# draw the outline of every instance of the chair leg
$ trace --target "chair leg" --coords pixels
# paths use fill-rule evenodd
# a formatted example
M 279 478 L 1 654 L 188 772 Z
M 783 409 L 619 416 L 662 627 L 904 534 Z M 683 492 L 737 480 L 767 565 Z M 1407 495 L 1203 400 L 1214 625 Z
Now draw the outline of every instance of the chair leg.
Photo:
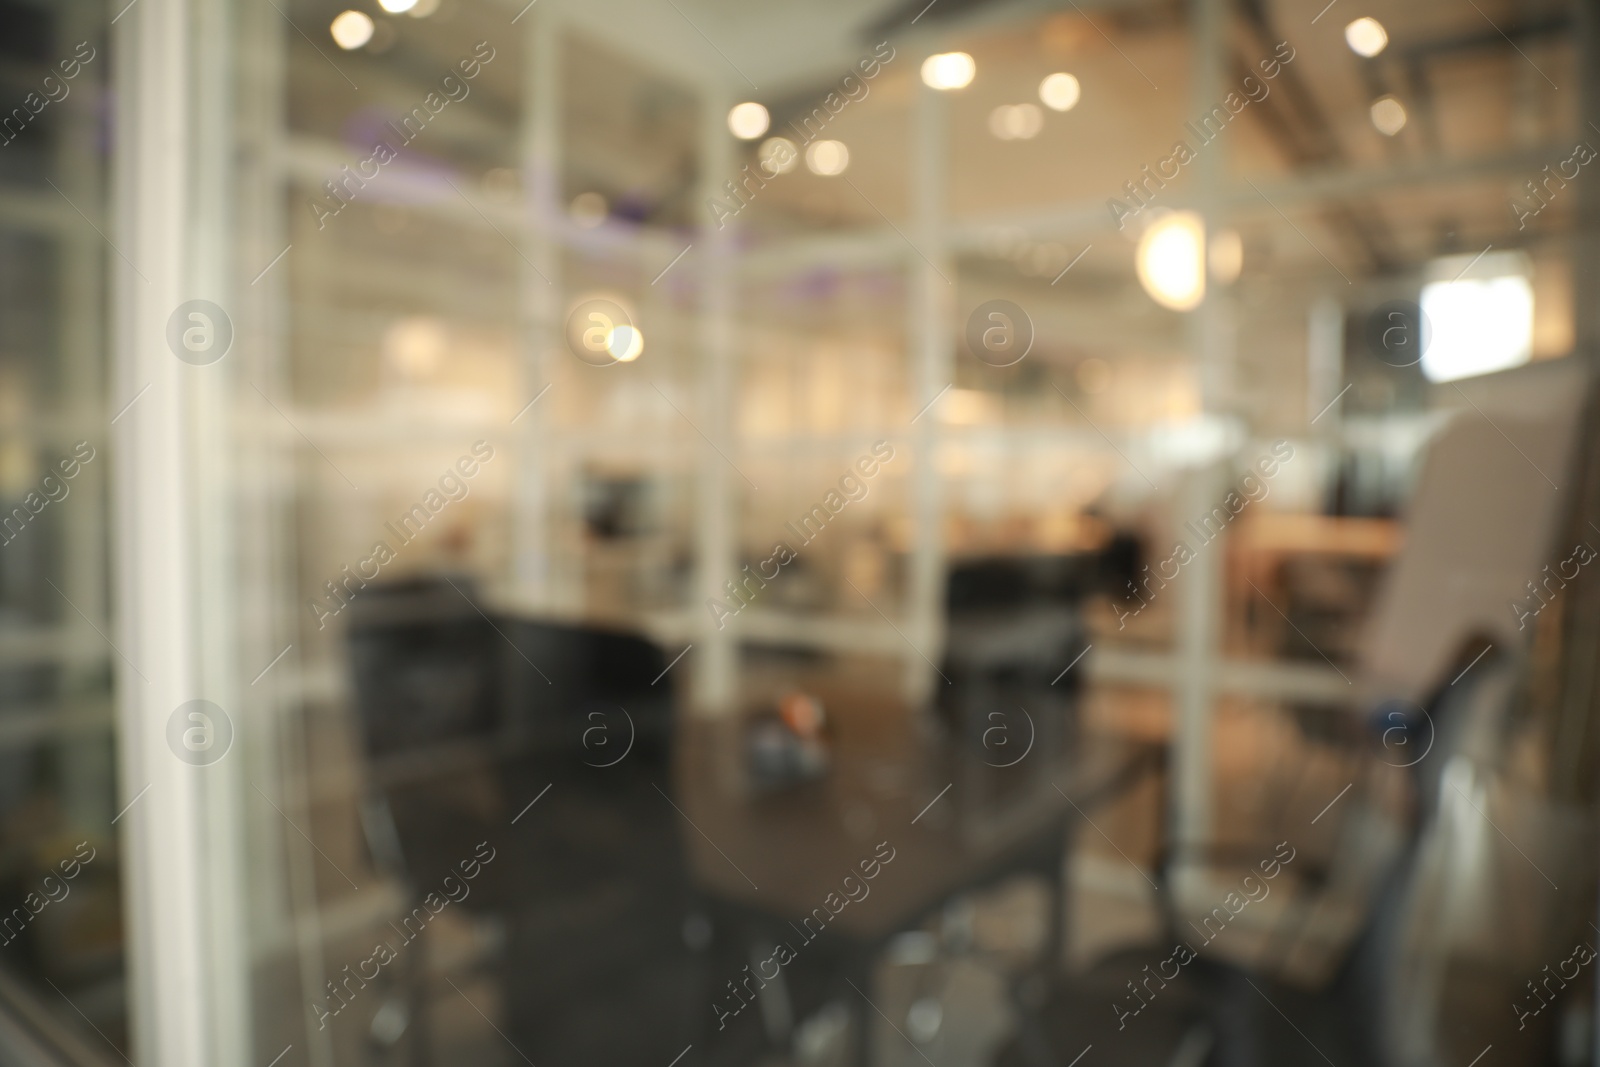
M 425 938 L 419 937 L 408 946 L 412 954 L 408 964 L 407 985 L 407 998 L 410 1016 L 406 1061 L 408 1067 L 428 1067 L 431 1057 L 431 1040 L 428 1007 L 428 963 Z
M 861 995 L 853 998 L 855 1002 L 854 1023 L 852 1030 L 853 1047 L 851 1061 L 853 1067 L 870 1067 L 873 1061 L 872 1049 L 874 1026 L 877 1015 L 876 1010 L 868 1000 L 873 992 L 872 976 L 873 970 L 870 960 L 847 968 L 851 982 L 858 988 Z

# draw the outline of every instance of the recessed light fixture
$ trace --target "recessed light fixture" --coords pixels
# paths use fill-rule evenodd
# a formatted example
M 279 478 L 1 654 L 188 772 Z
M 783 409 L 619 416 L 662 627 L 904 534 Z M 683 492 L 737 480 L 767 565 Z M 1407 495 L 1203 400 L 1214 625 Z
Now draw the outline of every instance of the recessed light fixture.
M 1070 110 L 1079 102 L 1081 91 L 1079 80 L 1071 73 L 1054 73 L 1044 78 L 1039 87 L 1039 95 L 1041 102 L 1054 111 L 1063 112 Z
M 975 75 L 975 62 L 969 54 L 962 52 L 937 53 L 926 58 L 921 67 L 921 77 L 924 83 L 934 89 L 944 91 L 961 89 L 970 84 Z
M 808 146 L 805 155 L 806 164 L 813 173 L 822 176 L 835 176 L 844 172 L 849 162 L 849 153 L 847 148 L 842 142 L 834 140 L 818 140 Z
M 758 102 L 744 102 L 734 106 L 728 113 L 728 125 L 731 132 L 737 137 L 744 140 L 753 140 L 766 132 L 770 124 L 770 117 L 766 108 Z
M 631 362 L 637 359 L 642 353 L 644 346 L 642 334 L 638 327 L 629 325 L 619 325 L 612 328 L 607 337 L 606 351 L 619 362 Z
M 1017 105 L 1001 105 L 992 111 L 988 123 L 991 133 L 1000 140 L 1027 140 L 1037 135 L 1042 128 L 1043 116 L 1038 106 L 1031 103 Z
M 1175 211 L 1162 216 L 1145 230 L 1140 239 L 1136 256 L 1137 271 L 1140 282 L 1150 296 L 1163 306 L 1173 310 L 1188 311 L 1199 305 L 1205 294 L 1205 237 L 1203 220 L 1197 212 Z
M 1371 121 L 1377 130 L 1387 136 L 1393 137 L 1405 127 L 1408 117 L 1405 109 L 1398 99 L 1391 95 L 1386 95 L 1373 102 L 1370 108 Z
M 418 0 L 378 0 L 379 6 L 385 11 L 392 14 L 406 13 L 416 6 Z
M 374 21 L 365 13 L 353 10 L 346 10 L 335 17 L 330 25 L 330 32 L 337 46 L 346 51 L 360 48 L 371 40 L 374 32 Z
M 1369 17 L 1361 17 L 1350 22 L 1345 29 L 1345 37 L 1348 45 L 1355 53 L 1366 58 L 1375 57 L 1384 50 L 1388 42 L 1388 38 L 1385 28 L 1376 19 Z

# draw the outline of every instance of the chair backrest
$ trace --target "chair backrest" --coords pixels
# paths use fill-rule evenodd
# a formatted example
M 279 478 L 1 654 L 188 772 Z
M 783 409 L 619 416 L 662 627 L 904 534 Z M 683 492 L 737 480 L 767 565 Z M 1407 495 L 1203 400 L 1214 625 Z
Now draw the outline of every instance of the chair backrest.
M 599 765 L 630 744 L 658 756 L 671 736 L 672 680 L 660 678 L 668 663 L 660 647 L 638 635 L 579 623 L 533 619 L 489 609 L 478 604 L 474 584 L 466 578 L 418 578 L 364 590 L 354 602 L 349 638 L 355 697 L 367 757 L 380 764 L 473 745 L 485 746 L 498 756 L 524 750 Z
M 1076 606 L 1092 588 L 1101 562 L 1098 557 L 1085 553 L 1065 555 L 997 556 L 965 559 L 953 562 L 949 569 L 946 590 L 946 608 L 951 615 L 995 609 L 1017 609 L 1047 605 Z
M 562 786 L 541 810 L 570 810 L 554 831 L 542 833 L 530 823 L 523 826 L 519 846 L 496 868 L 498 880 L 525 881 L 518 872 L 538 854 L 563 854 L 571 877 L 600 877 L 571 856 L 561 834 L 598 816 L 613 828 L 598 852 L 639 850 L 635 834 L 647 830 L 663 841 L 670 837 L 672 811 L 651 788 L 652 780 L 668 785 L 673 711 L 671 680 L 659 678 L 667 665 L 660 648 L 639 636 L 577 623 L 530 619 L 481 605 L 470 579 L 438 576 L 369 587 L 353 602 L 349 641 L 356 707 L 366 761 L 363 824 L 375 862 L 406 879 L 451 865 L 462 840 L 493 834 L 549 782 Z M 507 892 L 481 892 L 473 899 L 484 908 L 506 905 Z
M 1438 387 L 1442 399 L 1457 410 L 1429 444 L 1405 518 L 1405 541 L 1389 572 L 1361 649 L 1361 681 L 1368 700 L 1396 697 L 1417 701 L 1430 691 L 1473 634 L 1486 634 L 1498 644 L 1513 645 L 1527 636 L 1512 605 L 1529 600 L 1528 582 L 1541 580 L 1546 563 L 1555 566 L 1574 546 L 1554 543 L 1573 490 L 1574 444 L 1591 383 L 1582 360 L 1566 358 Z
M 473 585 L 463 578 L 413 580 L 369 587 L 353 601 L 349 641 L 355 700 L 367 756 L 375 761 L 458 742 L 486 741 L 502 730 L 501 643 L 491 623 L 473 605 Z
M 673 679 L 661 676 L 669 664 L 661 648 L 641 635 L 556 621 L 503 617 L 496 621 L 504 635 L 503 682 L 507 714 L 514 734 L 526 740 L 536 755 L 558 758 L 575 757 L 582 764 L 604 767 L 626 750 L 654 765 L 664 756 L 672 733 Z

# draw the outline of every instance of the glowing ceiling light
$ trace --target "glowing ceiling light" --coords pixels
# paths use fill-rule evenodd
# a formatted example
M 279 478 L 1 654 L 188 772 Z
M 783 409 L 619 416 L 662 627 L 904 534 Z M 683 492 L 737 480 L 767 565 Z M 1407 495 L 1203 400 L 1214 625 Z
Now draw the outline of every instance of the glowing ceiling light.
M 849 153 L 847 148 L 842 142 L 831 140 L 819 140 L 808 146 L 805 155 L 807 167 L 815 174 L 822 176 L 833 176 L 843 173 L 849 162 Z
M 1371 106 L 1370 111 L 1371 121 L 1377 130 L 1387 136 L 1395 136 L 1406 125 L 1408 116 L 1402 104 L 1393 95 L 1387 95 L 1378 99 Z
M 1042 128 L 1043 120 L 1042 113 L 1035 104 L 1026 103 L 1019 105 L 1001 105 L 992 111 L 989 120 L 989 128 L 992 134 L 1002 140 L 1026 140 L 1036 136 Z
M 346 10 L 335 17 L 330 25 L 330 32 L 337 46 L 344 50 L 354 50 L 363 46 L 372 38 L 375 28 L 373 20 L 363 12 Z
M 1069 73 L 1054 73 L 1044 78 L 1039 87 L 1039 95 L 1041 102 L 1054 111 L 1063 112 L 1070 110 L 1078 103 L 1081 95 L 1081 87 L 1077 78 Z
M 380 7 L 387 12 L 394 14 L 407 12 L 416 6 L 418 0 L 378 0 Z
M 1188 311 L 1199 305 L 1205 293 L 1205 238 L 1203 221 L 1196 212 L 1169 212 L 1149 226 L 1140 238 L 1136 257 L 1138 277 L 1146 292 L 1161 305 L 1173 310 Z
M 641 331 L 637 327 L 626 325 L 618 325 L 611 330 L 606 341 L 606 351 L 620 362 L 631 362 L 637 359 L 642 353 L 644 345 Z
M 1516 253 L 1486 257 L 1463 268 L 1459 256 L 1435 262 L 1434 274 L 1453 279 L 1424 285 L 1419 302 L 1426 321 L 1431 328 L 1420 360 L 1422 372 L 1430 381 L 1441 382 L 1497 371 L 1526 363 L 1531 356 L 1533 332 L 1533 295 L 1526 256 Z M 1483 277 L 1466 280 L 1458 276 L 1466 268 Z
M 1388 43 L 1388 37 L 1385 29 L 1376 19 L 1369 17 L 1361 17 L 1349 23 L 1345 29 L 1345 37 L 1348 45 L 1356 54 L 1368 58 L 1374 57 L 1382 52 Z
M 975 75 L 975 62 L 969 54 L 962 52 L 951 52 L 931 55 L 921 65 L 921 77 L 924 83 L 934 89 L 944 91 L 960 89 L 970 84 Z
M 744 140 L 751 140 L 761 136 L 769 129 L 770 117 L 766 108 L 758 102 L 743 102 L 730 109 L 727 120 L 730 131 L 737 137 Z

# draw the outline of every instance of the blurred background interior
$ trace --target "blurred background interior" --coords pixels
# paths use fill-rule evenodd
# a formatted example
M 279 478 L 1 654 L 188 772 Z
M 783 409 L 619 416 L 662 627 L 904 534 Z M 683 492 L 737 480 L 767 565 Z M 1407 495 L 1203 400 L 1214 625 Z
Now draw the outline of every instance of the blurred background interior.
M 1600 761 L 1600 444 L 1590 368 L 1600 349 L 1600 5 L 1580 0 L 825 0 L 0 0 L 0 1064 L 385 1065 L 1173 1065 L 1596 1065 L 1596 771 Z

